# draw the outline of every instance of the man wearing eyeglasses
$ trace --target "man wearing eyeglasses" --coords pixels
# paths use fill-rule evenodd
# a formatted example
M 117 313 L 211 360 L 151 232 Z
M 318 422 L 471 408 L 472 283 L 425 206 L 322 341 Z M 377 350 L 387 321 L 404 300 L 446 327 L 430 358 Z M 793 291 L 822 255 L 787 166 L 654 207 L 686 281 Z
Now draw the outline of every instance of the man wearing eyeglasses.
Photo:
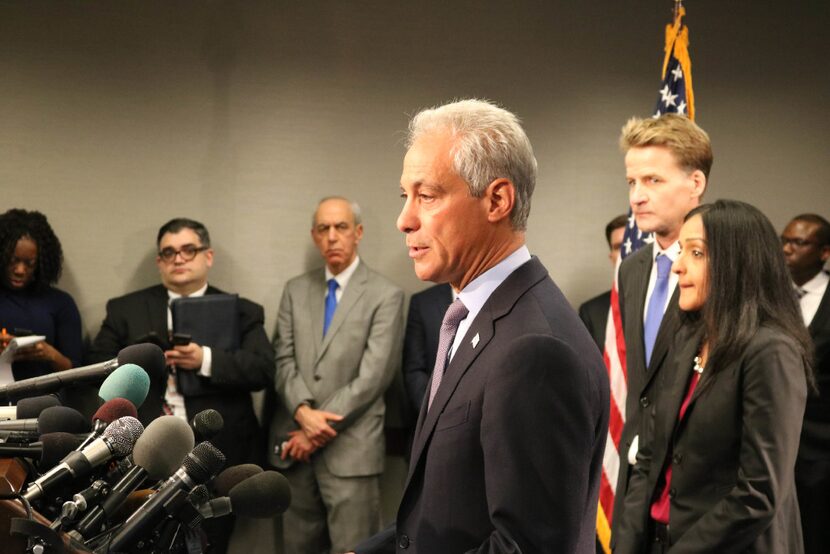
M 830 256 L 830 222 L 817 214 L 802 214 L 795 217 L 787 226 L 781 235 L 783 251 L 799 301 L 804 321 L 810 332 L 814 345 L 814 370 L 819 392 L 808 395 L 795 474 L 806 554 L 825 552 L 830 541 L 830 526 L 826 525 L 830 517 L 830 285 L 830 276 L 823 268 Z

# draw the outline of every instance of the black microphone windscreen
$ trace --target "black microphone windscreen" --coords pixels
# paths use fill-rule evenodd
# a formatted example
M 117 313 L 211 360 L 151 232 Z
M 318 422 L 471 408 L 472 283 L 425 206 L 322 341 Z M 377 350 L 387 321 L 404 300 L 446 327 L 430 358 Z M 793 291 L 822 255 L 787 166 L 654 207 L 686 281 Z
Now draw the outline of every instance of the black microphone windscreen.
M 192 452 L 183 461 L 182 466 L 186 473 L 194 483 L 200 484 L 205 482 L 220 471 L 226 460 L 224 454 L 212 444 L 208 442 L 203 442 L 196 445 Z
M 192 451 L 195 443 L 193 432 L 185 420 L 177 416 L 165 415 L 157 418 L 150 423 L 136 443 L 133 450 L 133 459 L 135 463 L 146 470 L 150 479 L 157 480 L 165 479 L 174 473 L 182 464 L 187 454 Z
M 262 468 L 257 464 L 241 464 L 227 468 L 220 473 L 213 481 L 213 489 L 216 496 L 227 496 L 229 492 L 233 487 L 252 476 L 263 472 Z
M 45 395 L 27 398 L 23 398 L 16 403 L 16 419 L 31 419 L 38 418 L 42 411 L 48 408 L 61 405 L 60 399 L 53 395 Z
M 38 465 L 39 472 L 43 473 L 53 468 L 80 445 L 81 439 L 72 433 L 60 432 L 53 432 L 41 435 L 39 440 L 42 444 L 42 453 Z
M 191 490 L 191 491 L 188 495 L 188 499 L 193 506 L 200 506 L 208 502 L 211 497 L 206 486 L 201 484 Z
M 80 412 L 71 408 L 62 406 L 54 406 L 45 409 L 41 412 L 38 418 L 38 433 L 43 434 L 56 432 L 79 433 L 88 433 L 90 430 L 90 424 Z
M 144 369 L 153 381 L 166 375 L 166 363 L 162 349 L 156 345 L 151 343 L 140 343 L 128 346 L 119 351 L 117 358 L 119 366 L 126 364 L 134 364 Z
M 93 423 L 97 420 L 108 424 L 122 417 L 129 416 L 137 419 L 137 411 L 135 405 L 129 400 L 122 398 L 114 398 L 105 402 L 98 409 L 92 417 Z
M 202 440 L 209 440 L 216 436 L 224 428 L 224 421 L 222 416 L 216 409 L 207 409 L 198 413 L 194 416 L 192 424 L 195 432 Z
M 291 490 L 287 480 L 283 475 L 275 471 L 266 471 L 252 476 L 238 484 L 229 491 L 229 495 L 233 509 L 233 513 L 240 517 L 267 518 L 283 513 L 291 503 Z

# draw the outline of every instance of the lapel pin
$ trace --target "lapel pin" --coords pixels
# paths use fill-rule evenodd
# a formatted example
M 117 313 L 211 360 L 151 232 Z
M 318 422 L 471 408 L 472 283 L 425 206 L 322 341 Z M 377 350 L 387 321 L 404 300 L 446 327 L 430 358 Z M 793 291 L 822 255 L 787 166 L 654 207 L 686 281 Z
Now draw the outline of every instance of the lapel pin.
M 475 349 L 480 340 L 479 335 L 477 332 L 476 335 L 472 338 L 471 343 L 473 348 Z

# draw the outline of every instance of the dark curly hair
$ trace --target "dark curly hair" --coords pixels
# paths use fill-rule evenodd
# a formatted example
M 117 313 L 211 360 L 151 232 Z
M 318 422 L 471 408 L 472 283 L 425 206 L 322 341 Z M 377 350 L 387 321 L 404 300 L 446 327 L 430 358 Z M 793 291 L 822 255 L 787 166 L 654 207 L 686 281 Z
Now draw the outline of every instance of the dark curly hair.
M 28 211 L 21 209 L 11 209 L 0 215 L 0 268 L 2 268 L 2 287 L 10 289 L 8 268 L 15 251 L 17 243 L 22 237 L 29 237 L 37 244 L 37 263 L 32 282 L 28 287 L 35 291 L 41 291 L 56 283 L 60 276 L 62 270 L 63 254 L 60 242 L 49 224 L 45 215 L 37 211 Z

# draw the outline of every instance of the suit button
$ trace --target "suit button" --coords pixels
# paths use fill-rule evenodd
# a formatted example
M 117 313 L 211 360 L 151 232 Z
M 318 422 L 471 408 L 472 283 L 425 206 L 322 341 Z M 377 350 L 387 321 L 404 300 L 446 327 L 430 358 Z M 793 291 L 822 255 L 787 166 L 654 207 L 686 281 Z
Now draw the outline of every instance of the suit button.
M 669 491 L 669 498 L 675 498 L 676 494 L 676 490 L 673 488 L 672 487 Z
M 402 549 L 407 549 L 410 543 L 409 537 L 405 534 L 404 534 L 400 536 L 398 546 Z
M 681 454 L 678 453 L 673 455 L 672 460 L 673 464 L 678 465 L 681 463 L 682 459 L 683 458 Z
M 319 375 L 314 375 L 314 379 L 315 381 L 319 381 L 323 378 Z
M 640 398 L 640 404 L 642 408 L 647 408 L 650 404 L 649 398 L 644 396 Z

